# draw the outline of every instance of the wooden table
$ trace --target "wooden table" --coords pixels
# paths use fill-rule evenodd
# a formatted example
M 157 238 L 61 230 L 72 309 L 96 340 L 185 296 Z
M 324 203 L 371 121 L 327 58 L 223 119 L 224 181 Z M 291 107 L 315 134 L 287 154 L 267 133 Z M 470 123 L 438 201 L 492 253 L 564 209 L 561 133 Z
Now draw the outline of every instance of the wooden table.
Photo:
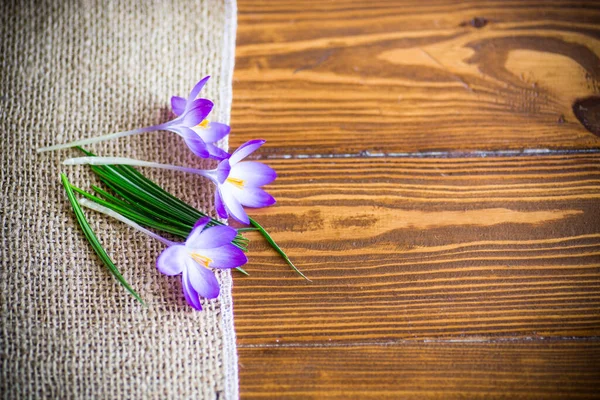
M 265 225 L 313 283 L 300 279 L 255 235 L 248 277 L 235 276 L 234 301 L 240 360 L 241 395 L 244 399 L 325 398 L 588 398 L 600 395 L 600 97 L 600 48 L 600 2 L 560 1 L 264 1 L 240 0 L 231 143 L 232 148 L 252 138 L 265 138 L 268 142 L 259 155 L 280 173 L 269 191 L 279 200 L 276 206 L 250 213 Z

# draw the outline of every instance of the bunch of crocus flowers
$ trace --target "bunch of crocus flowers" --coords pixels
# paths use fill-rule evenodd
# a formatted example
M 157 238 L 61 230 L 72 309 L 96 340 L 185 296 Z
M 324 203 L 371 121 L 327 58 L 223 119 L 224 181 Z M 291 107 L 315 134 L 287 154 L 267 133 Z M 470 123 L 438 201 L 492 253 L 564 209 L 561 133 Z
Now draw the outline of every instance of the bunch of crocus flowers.
M 276 172 L 266 164 L 245 159 L 264 144 L 265 140 L 251 140 L 229 154 L 215 145 L 230 133 L 230 126 L 207 119 L 213 108 L 213 101 L 197 97 L 210 77 L 206 76 L 196 84 L 187 98 L 173 96 L 171 100 L 172 110 L 176 117 L 171 121 L 157 125 L 41 148 L 37 152 L 77 147 L 86 154 L 82 157 L 65 159 L 64 165 L 88 165 L 113 192 L 112 194 L 94 186 L 95 196 L 71 185 L 63 174 L 62 180 L 78 220 L 94 249 L 113 274 L 136 298 L 141 299 L 124 279 L 99 243 L 84 217 L 80 205 L 89 208 L 117 219 L 163 243 L 166 247 L 157 259 L 156 266 L 161 273 L 168 275 L 181 275 L 183 292 L 186 300 L 194 309 L 201 310 L 201 298 L 212 299 L 218 297 L 220 288 L 212 269 L 237 269 L 245 273 L 241 268 L 247 261 L 247 240 L 240 233 L 249 230 L 259 230 L 276 251 L 280 253 L 292 268 L 302 275 L 264 229 L 248 215 L 244 207 L 259 208 L 275 204 L 275 199 L 261 187 L 276 180 Z M 85 145 L 152 131 L 170 131 L 180 136 L 196 156 L 215 160 L 215 169 L 205 170 L 122 157 L 99 157 L 80 148 Z M 173 196 L 141 174 L 135 167 L 153 167 L 200 175 L 215 185 L 215 209 L 220 218 L 230 217 L 242 224 L 252 226 L 237 230 L 209 217 Z M 182 237 L 187 232 L 186 242 L 176 242 L 166 238 L 147 228 L 156 228 Z M 85 197 L 76 201 L 74 192 Z M 190 217 L 195 222 L 190 230 Z

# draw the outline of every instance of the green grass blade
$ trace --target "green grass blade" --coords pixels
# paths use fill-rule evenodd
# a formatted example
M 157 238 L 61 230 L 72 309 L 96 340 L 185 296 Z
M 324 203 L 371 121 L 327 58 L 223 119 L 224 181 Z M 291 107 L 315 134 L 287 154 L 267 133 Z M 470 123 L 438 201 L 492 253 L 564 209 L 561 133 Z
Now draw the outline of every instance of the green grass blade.
M 138 213 L 134 210 L 130 208 L 126 208 L 97 197 L 81 189 L 71 185 L 72 189 L 87 198 L 101 205 L 111 209 L 117 212 L 139 224 L 173 234 L 180 237 L 185 238 L 189 235 L 191 228 L 187 229 L 181 229 L 171 225 L 165 224 L 159 221 L 156 221 L 144 215 Z
M 249 217 L 250 224 L 258 230 L 275 251 L 280 254 L 289 266 L 296 272 L 305 279 L 310 282 L 313 282 L 303 274 L 291 261 L 285 252 L 281 249 L 264 228 L 253 219 Z
M 191 226 L 200 218 L 208 215 L 194 208 L 190 205 L 166 191 L 131 166 L 120 165 L 112 166 L 108 165 L 106 166 L 90 166 L 91 168 L 107 186 L 127 202 L 134 206 L 138 205 L 142 202 L 149 207 L 153 207 L 157 210 L 165 214 L 170 218 L 178 220 L 186 225 L 190 224 Z M 209 225 L 224 225 L 224 223 L 212 217 Z M 88 156 L 96 156 L 92 153 L 80 148 L 83 153 Z M 252 230 L 255 228 L 246 228 Z
M 171 194 L 139 172 L 138 170 L 131 166 L 123 165 L 115 166 L 119 171 L 137 184 L 142 187 L 148 192 L 158 197 L 166 203 L 180 210 L 199 217 L 205 216 L 205 214 Z
M 158 196 L 167 203 L 177 208 L 183 212 L 194 216 L 196 220 L 206 216 L 207 214 L 193 207 L 170 193 L 155 183 L 133 167 L 131 166 L 121 165 L 123 172 L 127 174 L 130 178 L 135 180 L 148 191 Z M 211 218 L 211 223 L 217 225 L 224 225 L 221 221 Z
M 84 233 L 87 239 L 98 256 L 121 285 L 143 305 L 146 305 L 141 298 L 129 284 L 122 275 L 116 266 L 101 245 L 86 219 L 80 206 L 76 199 L 70 184 L 65 174 L 61 174 L 61 180 L 78 222 Z
M 98 175 L 103 182 L 117 194 L 129 202 L 134 204 L 140 202 L 158 211 L 166 213 L 170 216 L 179 220 L 183 223 L 194 224 L 197 220 L 188 213 L 183 212 L 163 201 L 160 197 L 148 192 L 142 187 L 132 182 L 117 171 L 108 170 L 111 172 L 101 171 L 93 168 L 92 170 Z
M 197 220 L 208 215 L 193 207 L 165 190 L 140 172 L 132 166 L 120 165 L 90 166 L 92 170 L 118 197 L 113 196 L 98 188 L 93 188 L 104 200 L 82 191 L 81 194 L 94 201 L 126 216 L 141 225 L 173 234 L 185 238 Z M 243 231 L 258 230 L 254 228 L 248 228 L 239 231 L 232 244 L 246 252 L 249 240 L 242 235 Z M 222 221 L 212 218 L 208 226 L 225 225 Z M 87 157 L 96 155 L 82 148 L 78 147 Z M 249 274 L 241 268 L 236 269 L 247 275 Z
M 144 194 L 151 197 L 155 201 L 159 201 L 161 205 L 169 208 L 169 212 L 178 214 L 184 220 L 191 219 L 192 225 L 200 218 L 207 216 L 207 214 L 195 208 L 168 192 L 148 178 L 132 166 L 120 165 L 108 166 L 90 166 L 94 172 L 102 178 L 107 179 L 112 183 L 122 189 L 136 189 L 134 190 L 128 190 L 127 197 L 134 197 L 137 195 Z M 211 217 L 210 225 L 224 225 L 224 223 Z M 92 153 L 81 148 L 79 149 L 88 156 L 96 156 Z M 121 197 L 125 194 L 120 193 Z
M 237 231 L 240 232 L 257 231 L 258 231 L 258 229 L 253 227 L 248 227 L 250 228 L 238 228 Z
M 175 227 L 177 227 L 183 230 L 191 230 L 194 225 L 183 223 L 178 220 L 171 218 L 167 215 L 161 214 L 151 209 L 140 204 L 126 202 L 112 195 L 96 186 L 92 186 L 92 190 L 97 193 L 106 200 L 125 208 L 129 208 L 143 215 L 148 216 L 153 219 Z

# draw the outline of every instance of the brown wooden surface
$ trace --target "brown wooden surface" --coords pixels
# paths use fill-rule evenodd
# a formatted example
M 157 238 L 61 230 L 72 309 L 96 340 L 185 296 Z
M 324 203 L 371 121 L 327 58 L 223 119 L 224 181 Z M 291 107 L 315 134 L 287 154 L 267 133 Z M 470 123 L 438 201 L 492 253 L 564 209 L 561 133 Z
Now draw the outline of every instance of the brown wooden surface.
M 269 140 L 259 155 L 279 172 L 279 178 L 268 190 L 279 200 L 277 206 L 251 212 L 273 235 L 313 282 L 302 281 L 253 234 L 249 277 L 235 276 L 234 297 L 242 398 L 263 398 L 585 398 L 600 396 L 600 143 L 600 87 L 600 3 L 559 1 L 498 1 L 494 2 L 402 1 L 265 2 L 240 0 L 231 147 L 255 137 Z
M 598 380 L 597 360 L 600 356 L 600 346 L 597 341 L 546 341 L 534 345 L 526 341 L 487 343 L 472 341 L 461 342 L 399 343 L 392 345 L 372 345 L 322 348 L 316 347 L 297 347 L 239 348 L 239 355 L 244 360 L 252 360 L 254 368 L 243 368 L 243 397 L 271 399 L 307 398 L 368 399 L 392 398 L 396 399 L 449 398 L 485 399 L 496 397 L 512 399 L 531 398 L 592 398 L 598 395 L 598 387 L 590 383 Z

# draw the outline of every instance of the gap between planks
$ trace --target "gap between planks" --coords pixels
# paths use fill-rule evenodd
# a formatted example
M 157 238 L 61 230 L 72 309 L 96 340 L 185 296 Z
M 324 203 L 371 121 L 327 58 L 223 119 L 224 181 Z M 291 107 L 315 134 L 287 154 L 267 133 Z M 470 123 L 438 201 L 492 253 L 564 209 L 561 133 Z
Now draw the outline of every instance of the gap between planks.
M 475 158 L 498 157 L 533 156 L 571 155 L 588 154 L 596 154 L 600 153 L 600 148 L 593 148 L 589 149 L 534 149 L 512 150 L 471 151 L 460 152 L 450 151 L 398 152 L 384 153 L 364 151 L 356 153 L 326 154 L 288 154 L 280 155 L 278 154 L 264 155 L 257 157 L 260 159 L 306 159 L 351 158 Z
M 333 342 L 299 343 L 274 343 L 252 344 L 238 344 L 237 348 L 306 348 L 351 347 L 382 346 L 389 346 L 411 344 L 461 344 L 476 343 L 493 344 L 498 343 L 541 342 L 548 343 L 569 341 L 570 342 L 593 342 L 600 341 L 600 336 L 586 336 L 538 337 L 529 336 L 525 337 L 512 337 L 490 338 L 475 336 L 467 337 L 440 339 L 431 338 L 431 339 L 410 340 L 402 339 L 381 341 L 365 342 L 353 342 L 347 343 Z

